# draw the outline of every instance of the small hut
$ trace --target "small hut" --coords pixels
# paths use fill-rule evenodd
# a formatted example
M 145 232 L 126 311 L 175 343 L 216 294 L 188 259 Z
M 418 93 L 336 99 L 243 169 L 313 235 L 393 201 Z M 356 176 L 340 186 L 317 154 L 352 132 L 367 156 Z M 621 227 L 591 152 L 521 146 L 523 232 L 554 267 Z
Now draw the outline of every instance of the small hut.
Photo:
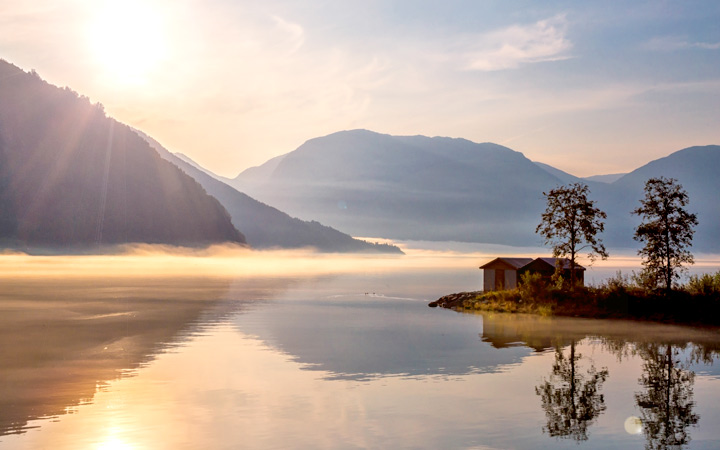
M 499 257 L 479 267 L 483 272 L 483 290 L 488 291 L 509 289 L 513 289 L 517 287 L 517 283 L 519 279 L 518 270 L 533 261 L 532 258 L 511 258 Z
M 513 289 L 517 287 L 522 275 L 526 273 L 540 273 L 543 279 L 549 282 L 558 266 L 562 272 L 562 277 L 566 280 L 571 280 L 571 265 L 570 260 L 563 258 L 514 258 L 498 257 L 479 267 L 483 272 L 483 290 L 488 291 L 509 289 Z M 584 274 L 585 268 L 577 264 L 575 266 L 575 276 L 576 280 L 580 285 L 584 284 Z
M 561 271 L 561 275 L 565 281 L 570 281 L 572 276 L 571 261 L 566 258 L 536 258 L 529 263 L 518 270 L 518 277 L 520 277 L 525 273 L 538 273 L 548 283 L 555 272 L 558 266 Z M 575 279 L 577 284 L 584 285 L 584 274 L 585 268 L 579 264 L 575 264 Z

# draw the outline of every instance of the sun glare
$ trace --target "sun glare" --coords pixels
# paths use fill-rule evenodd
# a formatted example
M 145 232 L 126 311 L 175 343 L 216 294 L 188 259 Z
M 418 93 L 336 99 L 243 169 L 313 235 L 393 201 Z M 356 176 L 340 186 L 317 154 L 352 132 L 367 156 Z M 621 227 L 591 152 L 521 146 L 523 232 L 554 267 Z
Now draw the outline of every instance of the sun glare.
M 89 27 L 88 38 L 93 55 L 109 80 L 115 84 L 143 84 L 166 56 L 167 46 L 163 16 L 149 5 L 140 1 L 132 0 L 108 1 L 101 4 Z

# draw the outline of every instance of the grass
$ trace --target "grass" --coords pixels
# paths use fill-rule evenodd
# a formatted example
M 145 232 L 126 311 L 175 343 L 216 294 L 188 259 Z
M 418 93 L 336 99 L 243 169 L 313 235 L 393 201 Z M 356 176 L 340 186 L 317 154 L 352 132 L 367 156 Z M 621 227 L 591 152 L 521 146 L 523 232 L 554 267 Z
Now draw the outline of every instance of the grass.
M 720 271 L 717 273 L 691 277 L 688 283 L 669 292 L 650 289 L 639 284 L 637 278 L 625 277 L 620 273 L 598 287 L 586 287 L 580 286 L 570 289 L 561 282 L 553 284 L 546 283 L 538 276 L 529 276 L 523 279 L 519 287 L 515 289 L 480 293 L 463 301 L 456 309 L 467 310 L 535 314 L 545 316 L 568 316 L 598 318 L 625 318 L 676 323 L 683 323 L 709 325 L 720 325 Z

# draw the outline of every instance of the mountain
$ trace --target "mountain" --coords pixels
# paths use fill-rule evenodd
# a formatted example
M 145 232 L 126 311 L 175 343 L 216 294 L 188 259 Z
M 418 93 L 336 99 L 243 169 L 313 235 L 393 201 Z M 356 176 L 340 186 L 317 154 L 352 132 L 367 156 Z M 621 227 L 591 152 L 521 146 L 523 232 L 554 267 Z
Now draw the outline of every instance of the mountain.
M 315 221 L 305 221 L 291 217 L 285 213 L 256 200 L 209 175 L 207 171 L 186 156 L 171 153 L 155 140 L 141 132 L 141 136 L 149 142 L 151 146 L 157 150 L 161 157 L 171 162 L 200 183 L 206 191 L 220 201 L 230 214 L 233 222 L 246 236 L 248 244 L 255 248 L 297 248 L 312 247 L 325 252 L 378 252 L 403 254 L 398 247 L 385 244 L 375 244 L 354 238 L 333 228 L 325 226 Z
M 552 175 L 557 178 L 565 184 L 576 183 L 580 183 L 584 182 L 584 179 L 575 176 L 554 167 L 544 163 L 539 162 L 535 162 L 535 164 Z
M 25 248 L 85 248 L 99 245 L 138 242 L 194 246 L 223 242 L 245 243 L 245 237 L 233 226 L 228 212 L 193 179 L 163 159 L 131 129 L 106 116 L 101 105 L 93 104 L 68 88 L 61 89 L 45 82 L 33 72 L 28 73 L 0 59 L 0 241 L 6 246 Z
M 478 144 L 462 139 L 390 136 L 363 130 L 341 132 L 310 140 L 294 151 L 244 172 L 229 183 L 252 196 L 299 217 L 313 217 L 327 224 L 359 235 L 401 239 L 442 240 L 491 243 L 521 246 L 543 244 L 534 231 L 546 206 L 543 193 L 557 186 L 573 182 L 585 182 L 590 188 L 590 196 L 608 216 L 602 238 L 609 248 L 639 248 L 632 236 L 641 219 L 631 213 L 639 204 L 646 179 L 662 176 L 677 178 L 690 195 L 689 211 L 698 213 L 699 223 L 694 242 L 694 251 L 720 252 L 720 209 L 717 203 L 720 179 L 714 172 L 720 165 L 720 146 L 692 147 L 652 162 L 611 182 L 581 179 L 542 163 L 534 163 L 511 149 L 491 143 Z
M 650 178 L 662 176 L 676 179 L 688 193 L 689 203 L 686 209 L 698 215 L 698 224 L 693 241 L 693 247 L 696 251 L 713 252 L 720 252 L 720 207 L 718 201 L 718 193 L 720 193 L 720 177 L 717 172 L 720 167 L 720 146 L 716 145 L 690 147 L 673 153 L 666 157 L 655 160 L 625 175 L 610 185 L 608 209 L 618 214 L 628 212 L 640 206 L 639 200 L 644 197 L 644 184 Z M 616 229 L 625 238 L 624 242 L 629 243 L 627 236 L 631 236 L 640 219 L 636 216 L 626 214 L 616 222 Z
M 248 168 L 243 173 L 243 177 L 246 182 L 262 182 L 270 177 L 272 173 L 282 161 L 286 155 L 281 155 L 272 158 L 260 166 Z M 217 178 L 226 183 L 232 185 L 235 180 L 214 175 Z M 194 162 L 188 161 L 192 164 L 196 164 Z M 196 165 L 199 169 L 201 167 Z
M 520 153 L 499 145 L 489 143 L 479 144 L 462 139 L 415 136 L 391 136 L 363 130 L 341 132 L 310 140 L 291 153 L 257 168 L 249 169 L 230 182 L 241 191 L 301 218 L 312 218 L 355 235 L 374 236 L 403 239 L 448 240 L 501 243 L 515 245 L 535 245 L 539 240 L 532 232 L 528 233 L 528 223 L 536 222 L 543 208 L 541 192 L 563 183 L 559 179 L 539 167 Z
M 612 183 L 623 177 L 627 173 L 616 173 L 614 174 L 609 174 L 597 175 L 586 177 L 581 178 L 586 181 L 606 183 Z
M 590 188 L 594 187 L 599 183 L 610 184 L 627 174 L 623 173 L 598 175 L 586 177 L 578 177 L 563 171 L 552 166 L 541 162 L 536 162 L 534 163 L 566 184 L 575 183 L 586 183 Z

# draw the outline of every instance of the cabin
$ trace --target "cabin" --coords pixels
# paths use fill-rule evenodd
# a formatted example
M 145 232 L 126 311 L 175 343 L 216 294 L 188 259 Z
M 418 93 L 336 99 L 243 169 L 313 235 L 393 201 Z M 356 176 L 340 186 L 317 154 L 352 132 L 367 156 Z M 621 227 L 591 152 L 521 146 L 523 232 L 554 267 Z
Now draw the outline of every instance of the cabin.
M 479 267 L 483 272 L 483 290 L 488 291 L 509 289 L 513 289 L 517 287 L 522 275 L 526 273 L 540 273 L 543 279 L 549 281 L 555 271 L 557 264 L 562 271 L 562 277 L 566 280 L 571 280 L 571 274 L 570 261 L 565 258 L 514 258 L 498 257 Z M 576 281 L 582 285 L 584 282 L 584 274 L 585 268 L 576 264 L 575 269 Z
M 536 258 L 531 262 L 518 270 L 518 275 L 519 279 L 525 272 L 536 273 L 540 273 L 542 278 L 548 283 L 556 270 L 556 266 L 560 268 L 562 278 L 566 281 L 571 280 L 572 275 L 571 264 L 570 260 L 566 258 Z M 576 263 L 575 268 L 575 275 L 576 283 L 584 286 L 584 273 L 586 269 L 582 266 Z
M 518 270 L 533 261 L 532 258 L 511 258 L 499 257 L 479 267 L 483 272 L 483 290 L 488 291 L 510 289 L 516 288 L 519 280 Z

